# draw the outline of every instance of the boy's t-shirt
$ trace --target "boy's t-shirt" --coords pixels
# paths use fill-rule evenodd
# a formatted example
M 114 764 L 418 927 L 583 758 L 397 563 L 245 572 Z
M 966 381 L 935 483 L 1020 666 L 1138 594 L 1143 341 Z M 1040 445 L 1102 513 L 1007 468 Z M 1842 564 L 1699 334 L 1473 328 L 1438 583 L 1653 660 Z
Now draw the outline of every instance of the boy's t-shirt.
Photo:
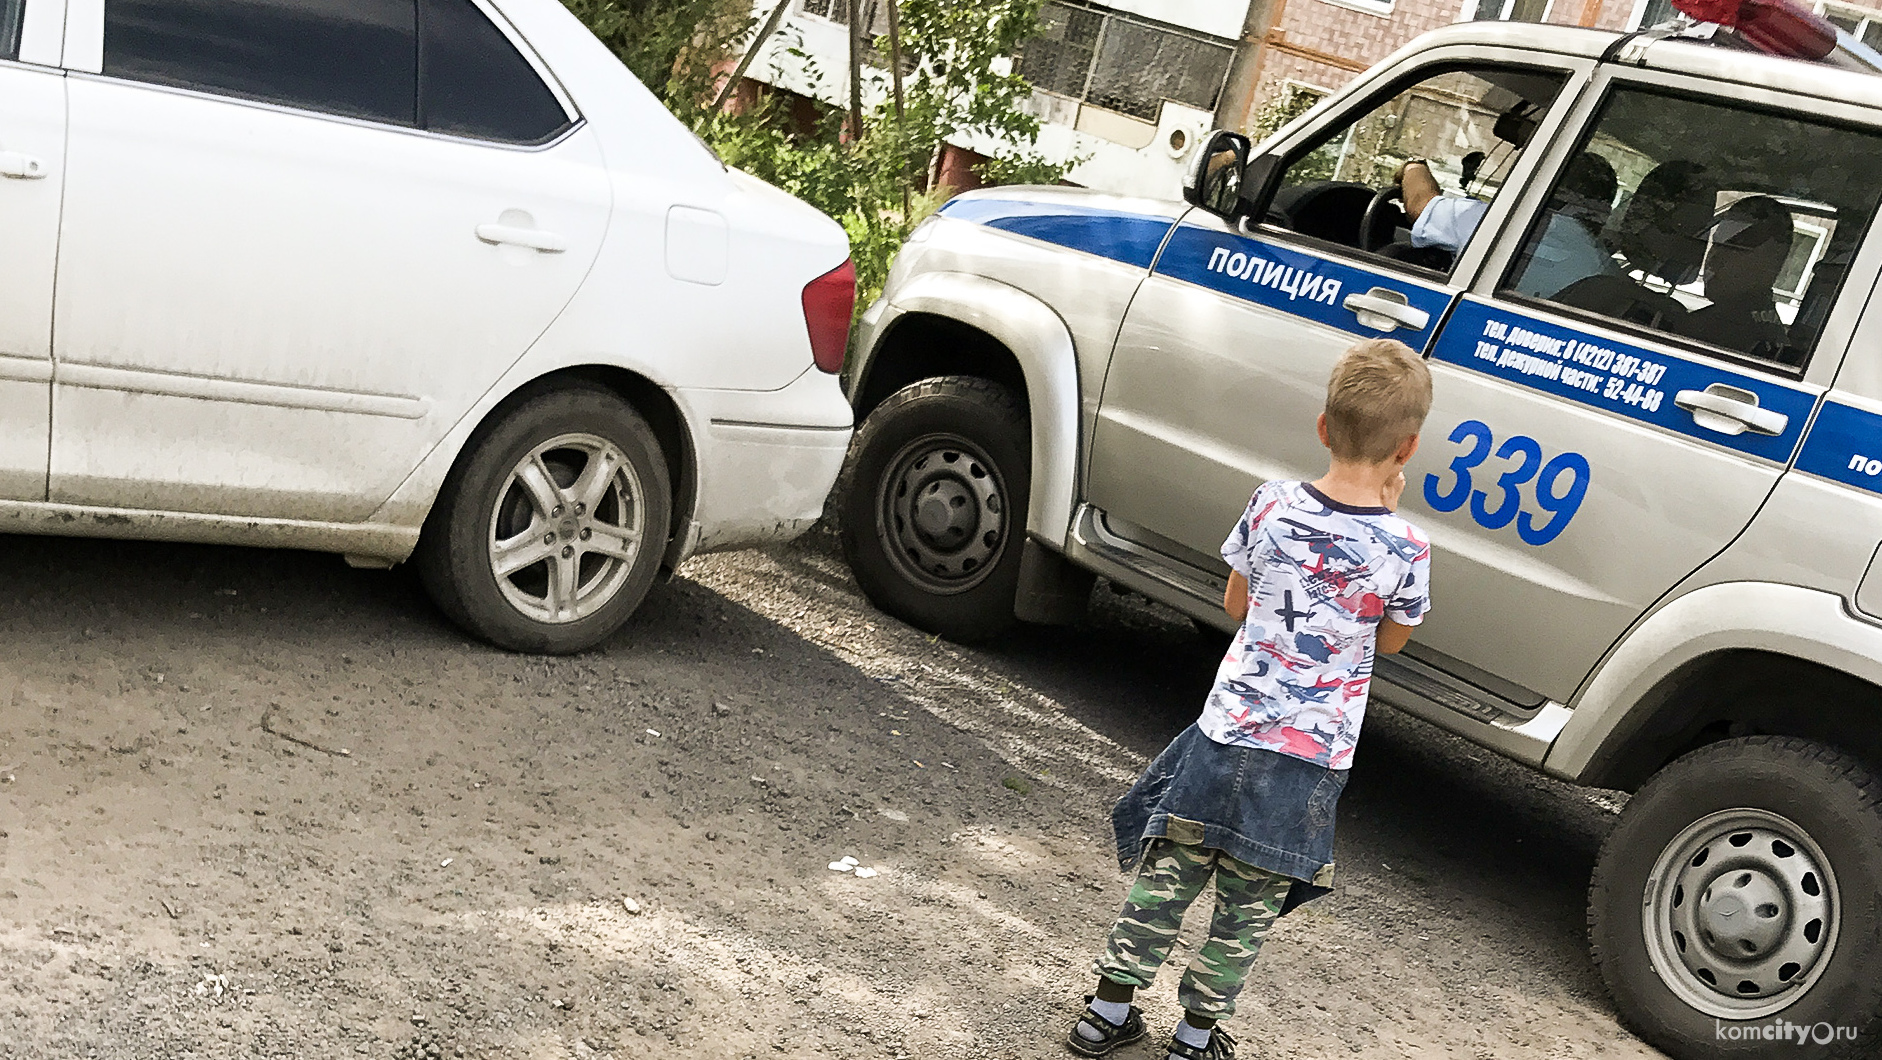
M 1357 507 L 1333 501 L 1305 482 L 1275 480 L 1261 486 L 1222 547 L 1222 557 L 1250 583 L 1250 609 L 1222 664 L 1197 726 L 1217 743 L 1264 748 L 1335 769 L 1349 768 L 1363 718 L 1372 671 L 1376 630 L 1383 616 L 1405 625 L 1419 624 L 1429 607 L 1429 543 L 1416 528 L 1384 507 Z

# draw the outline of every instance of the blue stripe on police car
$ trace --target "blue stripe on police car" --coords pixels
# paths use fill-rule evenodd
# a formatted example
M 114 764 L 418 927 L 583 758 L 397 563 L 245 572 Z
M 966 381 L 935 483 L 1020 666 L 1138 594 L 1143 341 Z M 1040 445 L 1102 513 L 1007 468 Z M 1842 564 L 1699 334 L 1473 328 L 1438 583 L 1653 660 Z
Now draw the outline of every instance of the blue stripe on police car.
M 1149 268 L 1175 221 L 1171 218 L 1123 212 L 1059 202 L 1043 202 L 991 197 L 952 199 L 937 212 L 952 219 L 971 222 L 1138 267 Z
M 1825 402 L 1797 459 L 1796 469 L 1870 492 L 1882 493 L 1882 416 L 1834 400 Z
M 1433 351 L 1431 358 L 1780 464 L 1790 460 L 1815 401 L 1813 394 L 1778 382 L 1672 356 L 1665 351 L 1633 345 L 1467 297 L 1458 306 Z M 1703 390 L 1718 383 L 1757 395 L 1758 406 L 1785 417 L 1784 428 L 1774 436 L 1751 432 L 1732 435 L 1706 429 L 1674 401 L 1681 390 Z
M 1451 292 L 1396 276 L 1387 276 L 1264 240 L 1222 232 L 1187 223 L 1178 227 L 1156 262 L 1156 272 L 1272 309 L 1280 310 L 1363 337 L 1390 336 L 1422 351 L 1451 301 Z M 1362 324 L 1358 314 L 1344 304 L 1349 296 L 1364 293 L 1379 285 L 1405 298 L 1410 308 L 1426 313 L 1427 322 L 1423 328 L 1378 329 Z

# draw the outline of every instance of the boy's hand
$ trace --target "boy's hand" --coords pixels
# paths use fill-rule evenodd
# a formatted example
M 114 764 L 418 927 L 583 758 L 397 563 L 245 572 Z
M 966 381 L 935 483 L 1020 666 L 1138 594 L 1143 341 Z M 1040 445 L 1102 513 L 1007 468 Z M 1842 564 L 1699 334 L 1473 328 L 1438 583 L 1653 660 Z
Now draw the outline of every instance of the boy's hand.
M 1382 504 L 1389 510 L 1395 512 L 1407 484 L 1404 474 L 1400 471 L 1384 484 L 1382 492 Z

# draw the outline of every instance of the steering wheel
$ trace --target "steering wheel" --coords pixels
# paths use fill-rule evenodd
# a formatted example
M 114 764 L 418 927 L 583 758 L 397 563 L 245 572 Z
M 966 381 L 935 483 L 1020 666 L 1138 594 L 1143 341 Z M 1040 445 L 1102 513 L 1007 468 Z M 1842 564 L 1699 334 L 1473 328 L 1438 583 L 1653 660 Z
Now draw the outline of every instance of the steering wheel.
M 1359 248 L 1368 252 L 1376 252 L 1394 241 L 1396 229 L 1405 217 L 1402 188 L 1395 184 L 1380 188 L 1369 202 L 1362 216 L 1358 236 Z

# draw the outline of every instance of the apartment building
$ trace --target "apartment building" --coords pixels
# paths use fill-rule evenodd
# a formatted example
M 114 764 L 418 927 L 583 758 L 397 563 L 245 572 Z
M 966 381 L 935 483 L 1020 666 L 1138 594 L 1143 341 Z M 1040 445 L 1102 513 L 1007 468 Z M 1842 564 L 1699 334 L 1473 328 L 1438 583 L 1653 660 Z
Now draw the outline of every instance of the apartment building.
M 1628 29 L 1657 24 L 1674 16 L 1671 0 L 1461 0 L 1375 0 L 1046 0 L 1041 9 L 1042 32 L 1013 57 L 1017 68 L 1035 87 L 1031 106 L 1044 122 L 1038 149 L 1056 160 L 1083 159 L 1068 175 L 1073 183 L 1128 194 L 1176 196 L 1184 163 L 1197 141 L 1213 127 L 1235 127 L 1261 133 L 1272 129 L 1422 32 L 1458 21 L 1493 19 Z M 871 37 L 887 33 L 887 0 L 791 0 L 784 22 L 750 69 L 749 77 L 778 89 L 841 104 L 847 97 L 848 22 L 853 5 Z M 1870 45 L 1882 48 L 1882 11 L 1836 0 L 1814 0 L 1815 9 Z M 943 180 L 958 188 L 976 186 L 973 163 L 995 146 L 966 140 L 955 145 L 943 166 Z M 883 77 L 865 75 L 870 95 L 880 91 Z M 771 14 L 772 4 L 756 0 L 760 16 Z M 887 63 L 871 49 L 868 58 L 880 68 Z

